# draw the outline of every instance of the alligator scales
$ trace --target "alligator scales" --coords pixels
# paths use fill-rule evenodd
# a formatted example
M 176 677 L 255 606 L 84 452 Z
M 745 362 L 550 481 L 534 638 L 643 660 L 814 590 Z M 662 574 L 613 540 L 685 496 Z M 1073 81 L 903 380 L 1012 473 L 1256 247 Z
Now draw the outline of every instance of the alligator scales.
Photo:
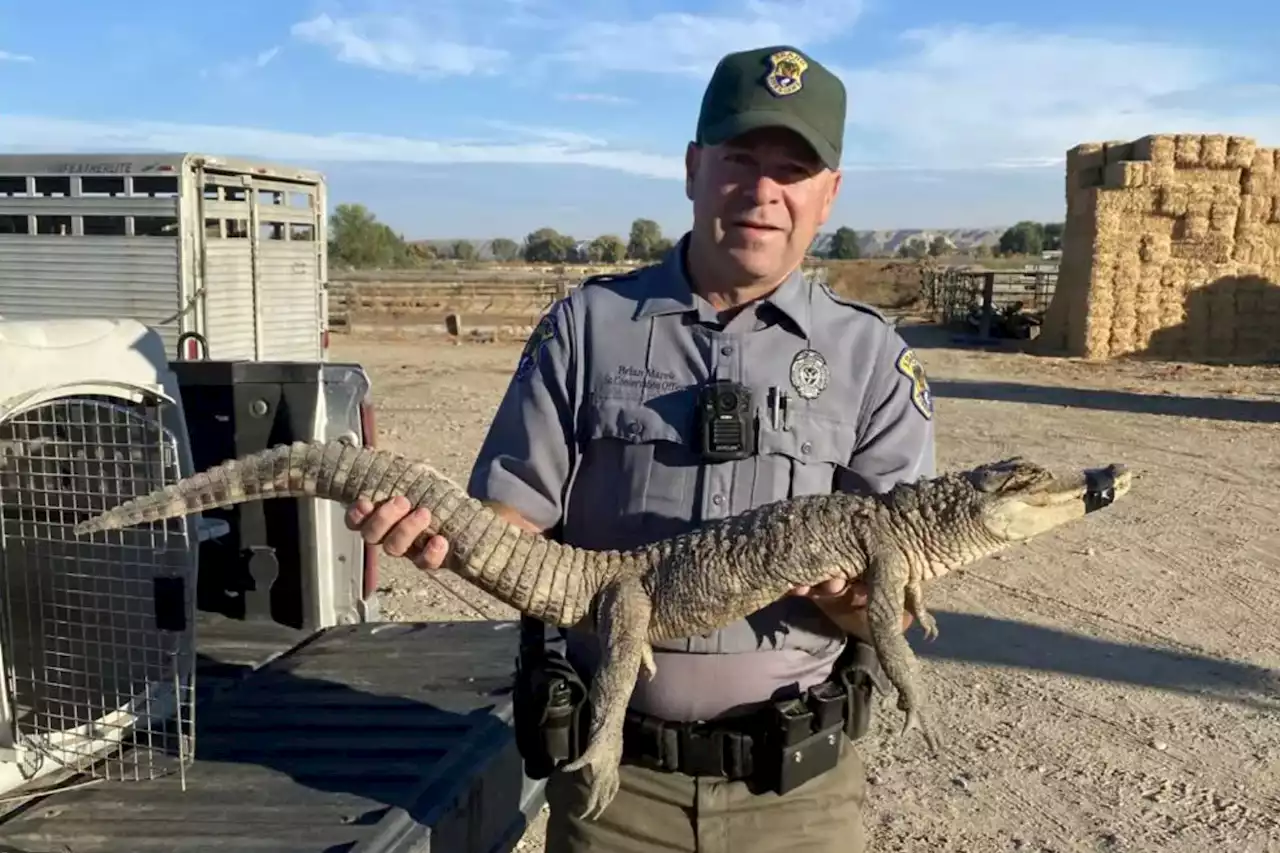
M 1121 466 L 1084 470 L 1064 479 L 1019 457 L 896 487 L 883 495 L 811 495 L 776 502 L 631 551 L 591 551 L 564 545 L 510 524 L 431 466 L 389 452 L 337 442 L 287 444 L 225 463 L 100 514 L 75 526 L 79 536 L 272 497 L 315 497 L 350 505 L 362 497 L 378 503 L 398 494 L 431 512 L 430 535 L 441 534 L 450 542 L 448 568 L 515 609 L 552 625 L 593 630 L 602 645 L 602 663 L 590 686 L 595 709 L 586 751 L 565 770 L 589 769 L 591 790 L 584 815 L 596 818 L 617 794 L 625 711 L 639 673 L 656 674 L 652 641 L 706 634 L 755 612 L 800 585 L 812 586 L 830 578 L 863 579 L 869 592 L 868 619 L 873 647 L 906 715 L 902 733 L 919 729 L 931 750 L 937 748 L 916 676 L 917 661 L 900 628 L 905 608 L 932 639 L 937 627 L 924 602 L 923 583 L 1091 512 L 1129 491 L 1132 476 Z

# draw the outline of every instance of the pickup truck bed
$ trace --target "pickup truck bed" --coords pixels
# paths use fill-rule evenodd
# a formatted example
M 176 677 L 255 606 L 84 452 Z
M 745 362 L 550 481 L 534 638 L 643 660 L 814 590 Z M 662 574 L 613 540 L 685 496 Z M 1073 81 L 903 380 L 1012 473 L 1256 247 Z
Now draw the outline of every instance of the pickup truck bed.
M 42 797 L 0 818 L 0 853 L 428 853 L 505 853 L 513 848 L 542 802 L 542 785 L 525 779 L 509 726 L 509 690 L 519 628 L 515 622 L 378 623 L 332 628 L 309 635 L 272 623 L 238 622 L 202 613 L 199 635 L 196 762 L 188 771 L 185 792 L 178 776 L 139 782 L 103 782 Z

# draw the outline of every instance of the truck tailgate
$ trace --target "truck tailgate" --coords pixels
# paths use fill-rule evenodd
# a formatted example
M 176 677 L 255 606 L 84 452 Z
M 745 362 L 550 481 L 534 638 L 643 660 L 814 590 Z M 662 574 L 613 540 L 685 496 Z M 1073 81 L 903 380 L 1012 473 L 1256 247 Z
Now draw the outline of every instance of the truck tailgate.
M 255 641 L 251 624 L 219 625 L 220 644 L 201 643 L 203 689 L 197 705 L 197 762 L 188 771 L 185 792 L 178 776 L 142 782 L 105 782 L 49 795 L 11 813 L 0 825 L 0 851 L 31 853 L 268 853 L 495 853 L 512 849 L 541 803 L 542 787 L 525 779 L 509 727 L 511 675 L 519 632 L 515 622 L 457 622 L 449 623 L 376 623 L 323 630 L 255 670 L 251 666 L 271 651 L 270 638 Z

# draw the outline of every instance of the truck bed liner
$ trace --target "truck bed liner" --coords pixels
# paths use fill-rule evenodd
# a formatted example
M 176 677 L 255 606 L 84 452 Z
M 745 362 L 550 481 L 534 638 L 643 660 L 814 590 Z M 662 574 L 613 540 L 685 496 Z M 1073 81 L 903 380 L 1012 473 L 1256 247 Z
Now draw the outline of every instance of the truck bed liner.
M 185 793 L 177 776 L 144 782 L 108 782 L 48 795 L 14 812 L 0 824 L 0 853 L 370 853 L 499 853 L 511 850 L 541 803 L 541 786 L 525 779 L 509 728 L 509 691 L 518 631 L 516 622 L 381 623 L 327 629 L 309 637 L 276 625 L 202 623 L 200 697 L 197 706 L 197 762 L 188 772 Z M 285 652 L 255 671 L 255 663 L 280 652 Z

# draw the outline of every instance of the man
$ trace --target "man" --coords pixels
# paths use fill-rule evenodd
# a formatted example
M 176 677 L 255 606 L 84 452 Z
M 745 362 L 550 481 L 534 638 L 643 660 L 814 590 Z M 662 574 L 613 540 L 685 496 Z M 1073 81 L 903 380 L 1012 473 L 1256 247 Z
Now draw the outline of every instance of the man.
M 789 496 L 842 489 L 878 491 L 934 473 L 933 412 L 928 387 L 904 342 L 879 313 L 806 282 L 799 266 L 838 195 L 846 95 L 842 83 L 820 63 L 790 47 L 770 47 L 727 55 L 717 66 L 703 99 L 695 140 L 688 145 L 686 191 L 693 208 L 693 227 L 660 263 L 624 275 L 595 277 L 553 307 L 530 338 L 476 462 L 468 489 L 513 522 L 589 549 L 630 548 Z M 712 635 L 656 645 L 657 678 L 639 680 L 631 705 L 620 793 L 597 822 L 579 820 L 587 782 L 579 775 L 556 773 L 548 779 L 548 850 L 557 853 L 676 851 L 863 851 L 864 767 L 845 734 L 863 731 L 871 693 L 853 663 L 870 659 L 866 639 L 865 589 L 834 582 L 792 595 Z M 399 501 L 352 507 L 347 522 L 393 555 L 402 555 L 430 519 Z M 858 723 L 826 718 L 824 734 L 806 723 L 790 741 L 778 733 L 798 704 L 800 711 L 854 710 Z M 596 663 L 594 639 L 570 632 L 561 649 L 586 684 Z M 449 545 L 436 536 L 412 560 L 426 570 L 440 567 Z

